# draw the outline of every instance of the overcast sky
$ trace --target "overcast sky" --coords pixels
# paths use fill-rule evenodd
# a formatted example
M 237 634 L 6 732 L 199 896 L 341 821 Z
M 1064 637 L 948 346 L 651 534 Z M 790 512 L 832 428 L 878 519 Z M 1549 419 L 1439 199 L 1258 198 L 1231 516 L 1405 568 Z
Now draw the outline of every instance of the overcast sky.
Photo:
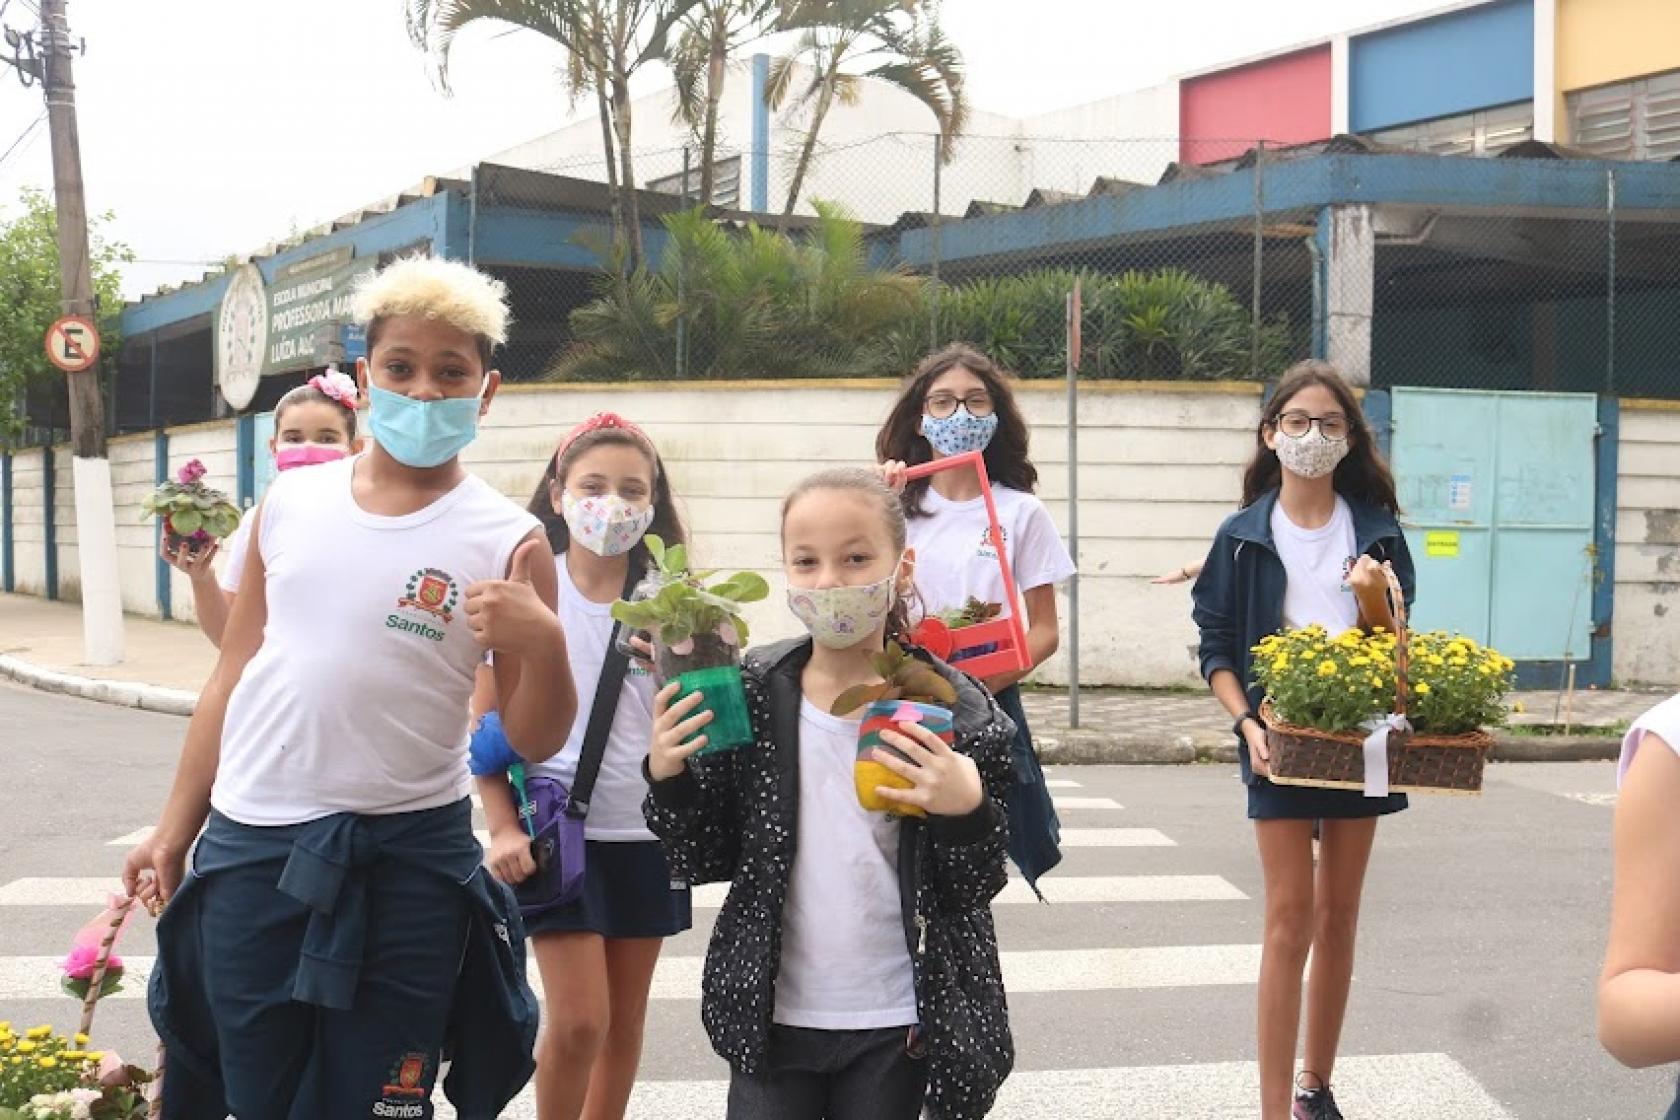
M 88 52 L 75 63 L 84 169 L 90 207 L 117 213 L 112 228 L 145 262 L 131 266 L 124 288 L 130 296 L 199 275 L 204 263 L 260 246 L 400 191 L 429 174 L 444 174 L 556 127 L 575 115 L 558 83 L 559 51 L 535 35 L 471 32 L 456 46 L 451 97 L 440 95 L 405 34 L 402 0 L 168 0 L 70 0 L 72 34 L 85 38 Z M 971 98 L 977 107 L 1017 116 L 1067 106 L 1155 83 L 1174 75 L 1348 29 L 1440 7 L 1437 0 L 944 0 L 945 23 L 966 56 Z M 0 162 L 0 214 L 12 214 L 22 185 L 51 186 L 45 123 L 24 134 L 43 111 L 39 88 L 22 89 L 7 68 L 0 75 L 0 154 L 24 137 Z M 33 28 L 36 0 L 0 0 L 0 24 Z

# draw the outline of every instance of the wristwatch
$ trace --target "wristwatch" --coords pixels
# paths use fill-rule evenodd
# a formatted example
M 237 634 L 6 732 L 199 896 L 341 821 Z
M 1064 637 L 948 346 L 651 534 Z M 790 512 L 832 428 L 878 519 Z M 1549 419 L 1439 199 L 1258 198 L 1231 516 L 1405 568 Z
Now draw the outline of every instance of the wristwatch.
M 1243 725 L 1250 720 L 1256 722 L 1264 731 L 1265 727 L 1264 723 L 1256 713 L 1252 711 L 1248 711 L 1239 717 L 1233 724 L 1233 733 L 1240 737 L 1243 735 Z

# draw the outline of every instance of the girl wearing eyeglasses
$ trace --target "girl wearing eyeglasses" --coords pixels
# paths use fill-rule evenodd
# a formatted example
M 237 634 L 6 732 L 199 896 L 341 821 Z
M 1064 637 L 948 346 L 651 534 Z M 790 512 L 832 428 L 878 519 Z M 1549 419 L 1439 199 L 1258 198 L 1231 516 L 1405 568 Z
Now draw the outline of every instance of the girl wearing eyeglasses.
M 882 475 L 894 489 L 902 489 L 917 592 L 928 615 L 963 608 L 971 599 L 1000 606 L 1005 616 L 1024 607 L 1026 635 L 1031 664 L 1027 670 L 996 675 L 983 681 L 1018 728 L 1013 750 L 1015 779 L 1009 798 L 1009 854 L 1030 885 L 1060 862 L 1059 823 L 1034 749 L 1017 683 L 1055 653 L 1059 640 L 1055 587 L 1072 577 L 1076 566 L 1047 510 L 1034 494 L 1038 475 L 1028 455 L 1029 432 L 1010 387 L 1012 378 L 981 352 L 959 342 L 926 357 L 909 378 L 876 440 Z M 905 483 L 905 467 L 976 450 L 982 452 L 1020 603 L 1007 602 L 978 476 L 968 471 L 950 471 Z
M 1358 909 L 1378 817 L 1406 808 L 1404 794 L 1370 799 L 1357 790 L 1325 790 L 1273 784 L 1268 779 L 1268 748 L 1258 712 L 1262 692 L 1251 684 L 1251 649 L 1276 630 L 1319 624 L 1332 636 L 1353 628 L 1395 627 L 1383 563 L 1391 563 L 1409 603 L 1414 593 L 1414 570 L 1400 525 L 1394 482 L 1351 390 L 1332 365 L 1308 360 L 1289 369 L 1263 411 L 1256 433 L 1256 451 L 1245 472 L 1241 508 L 1221 525 L 1192 592 L 1202 674 L 1233 719 L 1250 819 L 1254 820 L 1266 892 L 1265 932 L 1259 983 L 1259 1056 L 1262 1120 L 1341 1120 L 1330 1086 L 1352 975 Z M 1304 1069 L 1291 1087 L 1302 1000 L 1302 978 L 1310 950 Z M 1315 872 L 1312 844 L 1314 820 L 1322 820 L 1322 840 Z

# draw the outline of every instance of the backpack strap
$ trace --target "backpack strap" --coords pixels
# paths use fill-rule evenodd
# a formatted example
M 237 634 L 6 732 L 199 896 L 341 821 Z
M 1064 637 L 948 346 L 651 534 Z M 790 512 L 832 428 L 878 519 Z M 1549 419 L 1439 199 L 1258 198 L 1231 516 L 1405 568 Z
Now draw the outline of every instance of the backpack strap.
M 576 776 L 569 793 L 566 809 L 567 815 L 580 820 L 586 818 L 592 793 L 602 762 L 624 680 L 628 670 L 629 657 L 618 648 L 617 631 L 621 624 L 615 623 L 613 636 L 608 641 L 606 654 L 593 700 L 582 744 Z M 644 577 L 642 566 L 631 560 L 622 597 L 628 599 Z

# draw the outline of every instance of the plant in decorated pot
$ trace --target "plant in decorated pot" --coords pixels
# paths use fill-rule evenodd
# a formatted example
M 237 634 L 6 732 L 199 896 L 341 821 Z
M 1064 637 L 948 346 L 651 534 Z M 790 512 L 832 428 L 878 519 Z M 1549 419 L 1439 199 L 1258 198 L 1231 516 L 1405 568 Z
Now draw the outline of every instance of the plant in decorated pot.
M 740 658 L 748 639 L 748 628 L 740 609 L 746 604 L 767 599 L 768 583 L 755 572 L 737 572 L 707 585 L 715 572 L 691 572 L 685 546 L 666 546 L 660 537 L 650 534 L 643 539 L 656 565 L 630 600 L 613 603 L 612 618 L 629 628 L 647 633 L 653 647 L 655 675 L 661 686 L 674 679 L 681 684 L 678 700 L 694 691 L 702 692 L 713 719 L 704 732 L 709 742 L 701 754 L 746 745 L 752 741 L 752 730 L 741 677 Z
M 206 469 L 200 460 L 192 459 L 180 469 L 175 479 L 163 482 L 142 501 L 142 520 L 151 517 L 161 518 L 170 552 L 177 552 L 184 543 L 194 553 L 215 540 L 223 539 L 235 532 L 241 517 L 240 512 L 225 493 L 203 484 Z
M 925 816 L 921 808 L 890 802 L 878 795 L 877 787 L 910 788 L 913 784 L 872 757 L 877 748 L 904 759 L 903 753 L 881 740 L 882 732 L 917 722 L 949 745 L 954 743 L 953 714 L 949 706 L 957 697 L 953 686 L 932 667 L 914 657 L 896 642 L 889 641 L 882 653 L 871 656 L 871 667 L 884 678 L 881 683 L 852 687 L 836 699 L 830 710 L 837 717 L 863 709 L 854 769 L 854 785 L 859 802 L 866 810 Z

